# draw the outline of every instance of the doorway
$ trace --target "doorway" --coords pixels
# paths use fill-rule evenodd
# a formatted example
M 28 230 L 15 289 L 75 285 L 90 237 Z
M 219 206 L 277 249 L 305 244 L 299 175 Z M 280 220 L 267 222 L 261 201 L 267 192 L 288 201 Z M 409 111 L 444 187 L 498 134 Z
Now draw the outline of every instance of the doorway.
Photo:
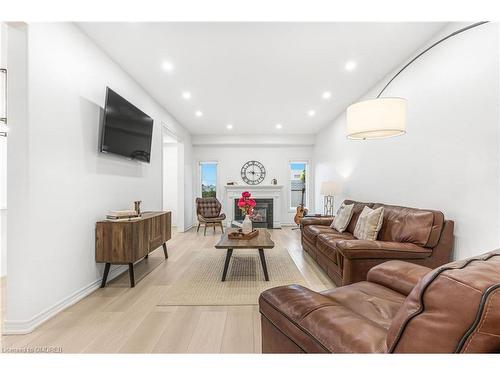
M 172 211 L 172 226 L 178 231 L 184 231 L 184 213 L 183 174 L 182 164 L 183 156 L 183 147 L 179 140 L 166 126 L 162 126 L 162 147 L 163 153 L 162 158 L 162 183 L 163 187 L 162 192 L 163 211 Z

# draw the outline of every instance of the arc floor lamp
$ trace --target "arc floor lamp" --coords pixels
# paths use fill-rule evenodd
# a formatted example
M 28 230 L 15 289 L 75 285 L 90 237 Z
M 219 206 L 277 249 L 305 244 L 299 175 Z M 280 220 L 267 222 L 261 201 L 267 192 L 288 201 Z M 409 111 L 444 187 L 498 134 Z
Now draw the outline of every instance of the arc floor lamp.
M 405 98 L 390 97 L 381 97 L 386 88 L 411 64 L 431 49 L 448 39 L 466 31 L 485 24 L 489 21 L 482 21 L 464 27 L 442 38 L 428 47 L 412 59 L 395 74 L 382 89 L 376 98 L 362 101 L 353 104 L 348 107 L 346 112 L 347 132 L 347 138 L 352 139 L 361 140 L 382 138 L 386 138 L 406 134 L 406 123 L 407 101 Z

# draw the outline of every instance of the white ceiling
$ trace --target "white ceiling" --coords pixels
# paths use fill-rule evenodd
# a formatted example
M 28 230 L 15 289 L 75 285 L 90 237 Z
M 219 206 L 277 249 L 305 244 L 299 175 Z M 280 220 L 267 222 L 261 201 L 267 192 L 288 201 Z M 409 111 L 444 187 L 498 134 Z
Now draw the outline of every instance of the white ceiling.
M 181 23 L 92 23 L 78 23 L 85 32 L 193 134 L 241 134 L 314 133 L 327 124 L 389 72 L 410 56 L 443 27 L 444 23 Z M 352 71 L 345 71 L 346 61 L 355 61 L 358 66 Z M 163 61 L 169 61 L 174 67 L 169 73 L 162 68 Z M 323 91 L 329 91 L 333 94 L 328 101 L 322 98 Z M 192 96 L 190 100 L 184 100 L 181 94 L 188 90 Z M 201 118 L 194 115 L 197 110 L 204 112 Z M 307 116 L 310 109 L 316 112 L 314 117 Z M 234 125 L 232 130 L 225 129 L 228 123 Z M 276 129 L 277 122 L 283 125 L 281 130 Z

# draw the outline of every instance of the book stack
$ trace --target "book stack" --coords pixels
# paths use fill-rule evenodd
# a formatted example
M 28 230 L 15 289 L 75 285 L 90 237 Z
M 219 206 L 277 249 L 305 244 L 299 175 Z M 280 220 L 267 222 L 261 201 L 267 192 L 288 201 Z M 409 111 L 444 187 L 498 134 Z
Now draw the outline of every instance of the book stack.
M 136 211 L 132 210 L 121 210 L 117 211 L 110 211 L 106 216 L 106 218 L 112 220 L 129 219 L 139 217 L 139 216 Z

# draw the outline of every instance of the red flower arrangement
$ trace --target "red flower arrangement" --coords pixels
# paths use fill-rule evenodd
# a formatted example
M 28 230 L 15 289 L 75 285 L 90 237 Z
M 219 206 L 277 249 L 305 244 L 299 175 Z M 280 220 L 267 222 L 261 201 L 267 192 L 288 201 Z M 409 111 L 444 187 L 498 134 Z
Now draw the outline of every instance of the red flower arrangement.
M 247 191 L 243 191 L 245 192 L 242 192 L 242 195 L 238 201 L 238 206 L 244 215 L 251 215 L 253 214 L 253 210 L 256 204 L 256 201 L 252 198 L 251 197 L 251 193 Z

